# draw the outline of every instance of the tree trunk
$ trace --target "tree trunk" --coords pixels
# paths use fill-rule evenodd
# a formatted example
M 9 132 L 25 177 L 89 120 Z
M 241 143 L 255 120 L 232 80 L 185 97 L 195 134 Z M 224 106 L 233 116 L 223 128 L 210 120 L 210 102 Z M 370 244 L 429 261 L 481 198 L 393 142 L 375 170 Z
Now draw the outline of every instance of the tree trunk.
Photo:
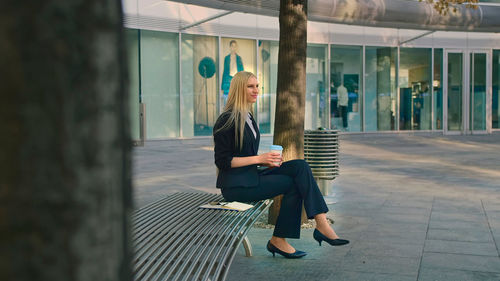
M 278 63 L 277 96 L 273 144 L 277 144 L 283 146 L 283 155 L 284 161 L 296 159 L 303 159 L 303 142 L 304 126 L 306 79 L 307 17 L 307 0 L 281 0 L 279 20 L 280 24 L 280 34 Z M 281 196 L 274 198 L 274 202 L 269 211 L 269 223 L 275 224 L 281 204 Z
M 0 121 L 0 256 L 0 280 L 8 281 L 109 280 L 130 280 L 129 217 L 131 210 L 131 179 L 129 122 L 124 42 L 120 1 L 106 0 L 27 1 L 7 0 L 0 3 L 0 78 Z

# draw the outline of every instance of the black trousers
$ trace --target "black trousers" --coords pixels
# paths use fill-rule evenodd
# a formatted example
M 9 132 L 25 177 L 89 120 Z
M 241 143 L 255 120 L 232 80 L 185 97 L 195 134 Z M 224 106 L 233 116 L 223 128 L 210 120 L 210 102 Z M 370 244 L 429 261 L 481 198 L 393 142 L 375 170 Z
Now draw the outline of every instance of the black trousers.
M 342 120 L 343 128 L 347 128 L 348 126 L 348 121 L 347 117 L 348 111 L 348 107 L 346 106 L 339 106 L 340 116 L 341 114 Z
M 309 165 L 303 160 L 293 160 L 282 163 L 280 167 L 265 170 L 259 174 L 259 185 L 252 187 L 231 187 L 222 189 L 222 193 L 226 201 L 235 201 L 246 202 L 267 199 L 283 194 L 280 211 L 278 216 L 273 235 L 278 237 L 289 238 L 300 238 L 300 231 L 302 207 L 303 203 L 308 218 L 312 219 L 315 215 L 328 212 L 328 208 L 313 176 Z

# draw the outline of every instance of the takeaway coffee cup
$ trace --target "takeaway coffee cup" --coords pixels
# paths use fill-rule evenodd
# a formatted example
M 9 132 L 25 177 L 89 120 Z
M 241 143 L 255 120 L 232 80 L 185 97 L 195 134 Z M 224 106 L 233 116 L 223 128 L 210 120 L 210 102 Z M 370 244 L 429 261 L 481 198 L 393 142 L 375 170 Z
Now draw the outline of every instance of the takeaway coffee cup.
M 282 146 L 278 145 L 271 145 L 270 148 L 270 152 L 275 152 L 280 154 L 281 157 L 282 155 L 282 150 L 283 150 Z M 281 164 L 278 162 L 273 163 L 277 165 Z

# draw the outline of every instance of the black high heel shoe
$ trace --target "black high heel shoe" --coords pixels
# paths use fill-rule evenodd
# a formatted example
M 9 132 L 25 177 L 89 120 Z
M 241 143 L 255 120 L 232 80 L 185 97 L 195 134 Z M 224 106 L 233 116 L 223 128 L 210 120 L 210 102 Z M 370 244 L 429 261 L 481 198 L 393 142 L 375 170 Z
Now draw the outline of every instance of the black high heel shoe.
M 341 239 L 331 239 L 322 234 L 319 230 L 315 229 L 313 233 L 313 237 L 319 244 L 321 247 L 321 242 L 324 241 L 328 243 L 333 246 L 340 246 L 344 245 L 349 244 L 349 240 Z
M 281 250 L 276 247 L 269 241 L 268 240 L 267 246 L 267 250 L 273 254 L 273 257 L 275 257 L 275 253 L 277 253 L 281 255 L 286 258 L 291 259 L 295 259 L 300 258 L 308 254 L 306 252 L 297 250 L 293 253 L 287 253 Z

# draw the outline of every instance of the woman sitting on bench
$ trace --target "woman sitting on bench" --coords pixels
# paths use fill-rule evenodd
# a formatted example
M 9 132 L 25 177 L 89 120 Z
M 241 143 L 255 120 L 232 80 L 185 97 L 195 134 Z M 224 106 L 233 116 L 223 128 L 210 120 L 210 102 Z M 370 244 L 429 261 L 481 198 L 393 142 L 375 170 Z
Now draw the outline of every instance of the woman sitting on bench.
M 283 194 L 280 211 L 278 216 L 273 235 L 267 245 L 268 250 L 274 256 L 276 252 L 287 258 L 299 258 L 305 256 L 306 252 L 296 250 L 287 242 L 285 238 L 300 238 L 301 213 L 303 202 L 308 219 L 315 218 L 316 228 L 313 234 L 314 239 L 320 243 L 324 241 L 333 246 L 338 246 L 348 244 L 348 240 L 340 239 L 327 221 L 326 216 L 328 209 L 323 197 L 314 179 L 310 168 L 304 160 L 293 160 L 282 163 L 282 158 L 279 153 L 271 152 L 257 155 L 260 137 L 258 126 L 251 113 L 252 105 L 256 102 L 259 91 L 259 86 L 255 75 L 249 72 L 242 71 L 237 73 L 232 79 L 229 91 L 228 99 L 223 112 L 217 120 L 213 130 L 215 149 L 215 163 L 219 172 L 217 178 L 217 187 L 221 189 L 222 194 L 227 201 L 240 201 L 245 202 L 256 201 L 271 198 Z M 257 170 L 258 165 L 269 167 L 262 171 Z

